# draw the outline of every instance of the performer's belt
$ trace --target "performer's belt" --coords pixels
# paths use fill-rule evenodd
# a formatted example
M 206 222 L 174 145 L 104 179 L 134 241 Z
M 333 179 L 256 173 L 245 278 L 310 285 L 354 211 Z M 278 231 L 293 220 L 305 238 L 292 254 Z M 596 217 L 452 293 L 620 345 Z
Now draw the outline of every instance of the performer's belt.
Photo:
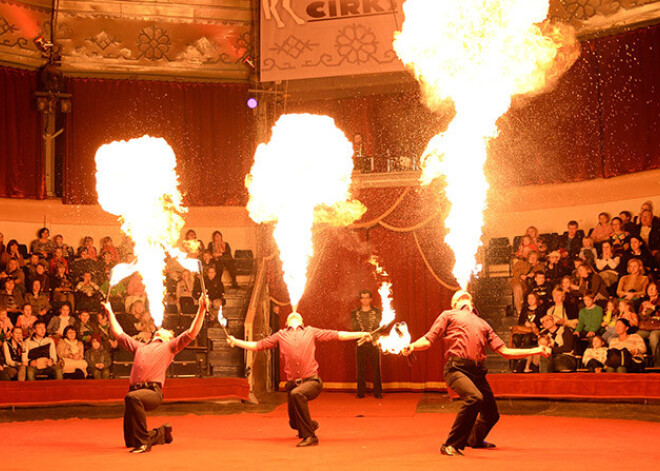
M 162 390 L 162 386 L 161 383 L 157 382 L 141 382 L 143 383 L 138 383 L 130 386 L 129 390 L 132 391 L 143 389 L 148 389 L 156 391 L 157 390 Z
M 455 356 L 448 356 L 446 364 L 459 364 L 470 367 L 478 367 L 482 368 L 485 367 L 485 361 L 476 361 L 471 359 Z

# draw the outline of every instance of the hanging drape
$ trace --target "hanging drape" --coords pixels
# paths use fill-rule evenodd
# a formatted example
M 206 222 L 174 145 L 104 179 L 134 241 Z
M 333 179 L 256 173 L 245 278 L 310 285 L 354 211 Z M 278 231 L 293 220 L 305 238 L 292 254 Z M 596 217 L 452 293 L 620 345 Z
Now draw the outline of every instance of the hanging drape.
M 45 174 L 42 143 L 41 120 L 34 101 L 34 93 L 37 89 L 37 72 L 4 67 L 0 67 L 0 197 L 25 198 L 42 199 L 46 197 Z

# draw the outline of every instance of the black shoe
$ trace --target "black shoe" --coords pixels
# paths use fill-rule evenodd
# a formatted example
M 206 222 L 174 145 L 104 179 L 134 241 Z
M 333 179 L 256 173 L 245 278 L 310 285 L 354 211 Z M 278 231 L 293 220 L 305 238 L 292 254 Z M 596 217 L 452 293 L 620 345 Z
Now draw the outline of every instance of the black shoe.
M 493 443 L 487 442 L 486 441 L 482 441 L 480 444 L 474 445 L 467 445 L 470 446 L 472 448 L 478 449 L 479 448 L 494 448 L 497 446 Z
M 382 399 L 383 397 L 383 395 L 381 394 L 376 394 L 373 396 L 377 399 Z
M 169 444 L 172 443 L 173 439 L 173 428 L 171 424 L 165 424 L 164 426 L 163 424 L 164 434 L 164 438 L 165 444 Z
M 364 399 L 365 397 L 365 395 L 361 395 L 360 394 L 356 395 L 356 398 L 359 399 Z
M 300 447 L 318 446 L 319 442 L 318 438 L 316 436 L 312 436 L 304 439 L 295 446 Z
M 452 446 L 442 445 L 440 450 L 442 455 L 453 456 L 463 456 L 463 453 L 459 450 L 455 448 Z
M 147 444 L 143 444 L 143 445 L 133 448 L 130 452 L 131 453 L 145 453 L 151 451 L 151 446 Z

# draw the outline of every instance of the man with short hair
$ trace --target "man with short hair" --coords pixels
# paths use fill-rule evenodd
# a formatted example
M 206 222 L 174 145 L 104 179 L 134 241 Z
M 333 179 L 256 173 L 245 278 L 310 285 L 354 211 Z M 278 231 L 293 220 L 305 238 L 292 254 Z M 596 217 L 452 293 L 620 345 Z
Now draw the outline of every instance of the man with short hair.
M 157 330 L 149 343 L 145 344 L 133 339 L 124 332 L 108 302 L 102 304 L 108 314 L 110 329 L 120 345 L 134 355 L 134 361 L 130 375 L 130 391 L 125 395 L 124 438 L 126 447 L 132 448 L 131 453 L 148 453 L 153 445 L 168 444 L 173 441 L 172 427 L 169 423 L 152 430 L 147 429 L 146 411 L 154 410 L 161 404 L 163 397 L 162 387 L 165 381 L 166 371 L 174 359 L 175 355 L 185 348 L 200 333 L 207 305 L 207 297 L 203 294 L 199 300 L 199 309 L 189 329 L 185 331 L 175 338 L 171 331 L 161 328 Z
M 63 379 L 62 369 L 59 365 L 54 340 L 46 336 L 46 327 L 45 322 L 41 320 L 37 320 L 33 325 L 34 331 L 33 335 L 25 342 L 25 348 L 22 354 L 22 362 L 27 365 L 27 380 L 31 381 L 35 380 L 37 375 L 45 375 L 51 379 Z
M 461 397 L 463 405 L 457 415 L 449 435 L 440 450 L 443 455 L 453 456 L 462 455 L 461 451 L 467 446 L 474 448 L 491 448 L 496 446 L 485 441 L 486 436 L 499 419 L 496 401 L 486 377 L 487 370 L 485 364 L 487 345 L 495 352 L 507 359 L 517 359 L 539 354 L 546 356 L 550 355 L 550 348 L 545 346 L 525 349 L 512 349 L 507 347 L 486 321 L 479 317 L 474 308 L 472 297 L 467 291 L 459 290 L 454 295 L 451 302 L 451 309 L 443 312 L 438 316 L 430 330 L 423 336 L 403 349 L 402 353 L 407 356 L 416 350 L 426 350 L 437 340 L 444 339 L 445 366 L 443 375 L 447 385 Z
M 656 262 L 656 264 L 660 266 L 660 224 L 655 223 L 653 214 L 649 209 L 642 211 L 640 218 L 640 224 L 636 226 L 634 234 L 640 237 L 653 256 Z
M 237 346 L 246 350 L 257 351 L 280 347 L 280 354 L 284 361 L 284 369 L 287 380 L 286 387 L 288 394 L 288 407 L 289 423 L 291 428 L 298 431 L 298 437 L 303 439 L 296 447 L 306 447 L 318 445 L 319 441 L 315 433 L 319 423 L 312 420 L 309 411 L 308 402 L 318 397 L 322 390 L 322 382 L 318 372 L 319 366 L 315 357 L 316 343 L 337 340 L 344 341 L 362 339 L 369 342 L 371 338 L 368 332 L 349 332 L 330 330 L 324 330 L 304 325 L 302 316 L 295 311 L 287 317 L 286 327 L 258 342 L 240 340 L 230 335 L 226 342 L 233 347 Z
M 574 355 L 575 345 L 576 339 L 572 329 L 565 325 L 557 326 L 553 315 L 547 314 L 540 320 L 543 328 L 540 334 L 548 336 L 551 340 L 550 346 L 552 350 L 552 354 L 547 357 L 541 357 L 540 362 L 539 369 L 541 373 L 546 373 L 572 371 L 577 370 L 577 361 Z
M 368 363 L 371 370 L 373 378 L 373 388 L 374 396 L 379 399 L 382 398 L 381 364 L 380 351 L 379 347 L 371 342 L 367 342 L 356 347 L 357 376 L 357 398 L 364 398 L 366 391 L 366 368 Z M 359 294 L 360 306 L 351 312 L 351 318 L 352 330 L 358 332 L 370 332 L 375 330 L 379 327 L 382 317 L 382 311 L 372 305 L 372 294 L 370 290 L 364 289 Z
M 567 256 L 570 258 L 576 257 L 579 253 L 582 246 L 582 240 L 584 236 L 583 232 L 578 230 L 578 221 L 572 220 L 567 223 L 567 231 L 558 238 L 558 247 L 563 257 Z

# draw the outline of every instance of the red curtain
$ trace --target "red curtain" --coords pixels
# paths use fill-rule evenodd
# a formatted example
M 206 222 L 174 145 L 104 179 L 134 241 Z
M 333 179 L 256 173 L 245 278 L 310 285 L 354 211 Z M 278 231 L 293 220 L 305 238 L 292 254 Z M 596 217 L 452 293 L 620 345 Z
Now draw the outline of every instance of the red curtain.
M 41 118 L 34 104 L 34 93 L 37 89 L 37 72 L 0 67 L 0 197 L 44 199 L 46 197 L 45 174 L 42 143 Z
M 453 265 L 452 254 L 443 243 L 442 215 L 444 210 L 434 190 L 405 190 L 400 188 L 362 190 L 356 197 L 369 208 L 360 222 L 372 222 L 387 210 L 406 192 L 399 205 L 382 222 L 402 230 L 429 220 L 428 224 L 414 231 L 400 232 L 377 225 L 368 228 L 321 228 L 315 235 L 315 254 L 308 273 L 308 284 L 298 309 L 308 325 L 341 330 L 350 329 L 350 312 L 359 306 L 358 294 L 361 289 L 370 289 L 374 294 L 374 304 L 381 305 L 378 291 L 379 283 L 374 276 L 374 268 L 367 262 L 371 255 L 379 255 L 381 265 L 390 273 L 393 286 L 393 305 L 399 321 L 406 321 L 414 340 L 426 333 L 439 313 L 448 307 L 453 292 L 438 281 L 436 277 L 453 285 L 453 278 L 446 268 Z M 424 387 L 437 388 L 442 380 L 443 346 L 439 343 L 427 352 L 418 354 L 416 359 L 409 364 L 404 357 L 384 354 L 382 363 L 383 383 L 391 383 L 389 388 L 406 389 Z M 317 354 L 321 375 L 325 382 L 343 388 L 356 381 L 355 358 L 355 342 L 335 342 L 320 345 Z M 289 299 L 281 280 L 281 266 L 276 254 L 269 263 L 268 282 L 271 294 L 279 303 Z M 290 308 L 286 306 L 281 308 L 280 318 L 283 325 Z M 418 241 L 428 262 L 423 259 L 418 248 Z
M 155 81 L 72 79 L 71 84 L 73 110 L 68 119 L 64 198 L 67 203 L 87 204 L 96 203 L 94 155 L 99 146 L 111 141 L 149 135 L 165 138 L 172 147 L 177 157 L 177 168 L 186 205 L 242 205 L 247 201 L 243 180 L 249 169 L 254 149 L 254 135 L 255 127 L 253 113 L 246 105 L 247 85 L 231 84 L 187 83 Z

